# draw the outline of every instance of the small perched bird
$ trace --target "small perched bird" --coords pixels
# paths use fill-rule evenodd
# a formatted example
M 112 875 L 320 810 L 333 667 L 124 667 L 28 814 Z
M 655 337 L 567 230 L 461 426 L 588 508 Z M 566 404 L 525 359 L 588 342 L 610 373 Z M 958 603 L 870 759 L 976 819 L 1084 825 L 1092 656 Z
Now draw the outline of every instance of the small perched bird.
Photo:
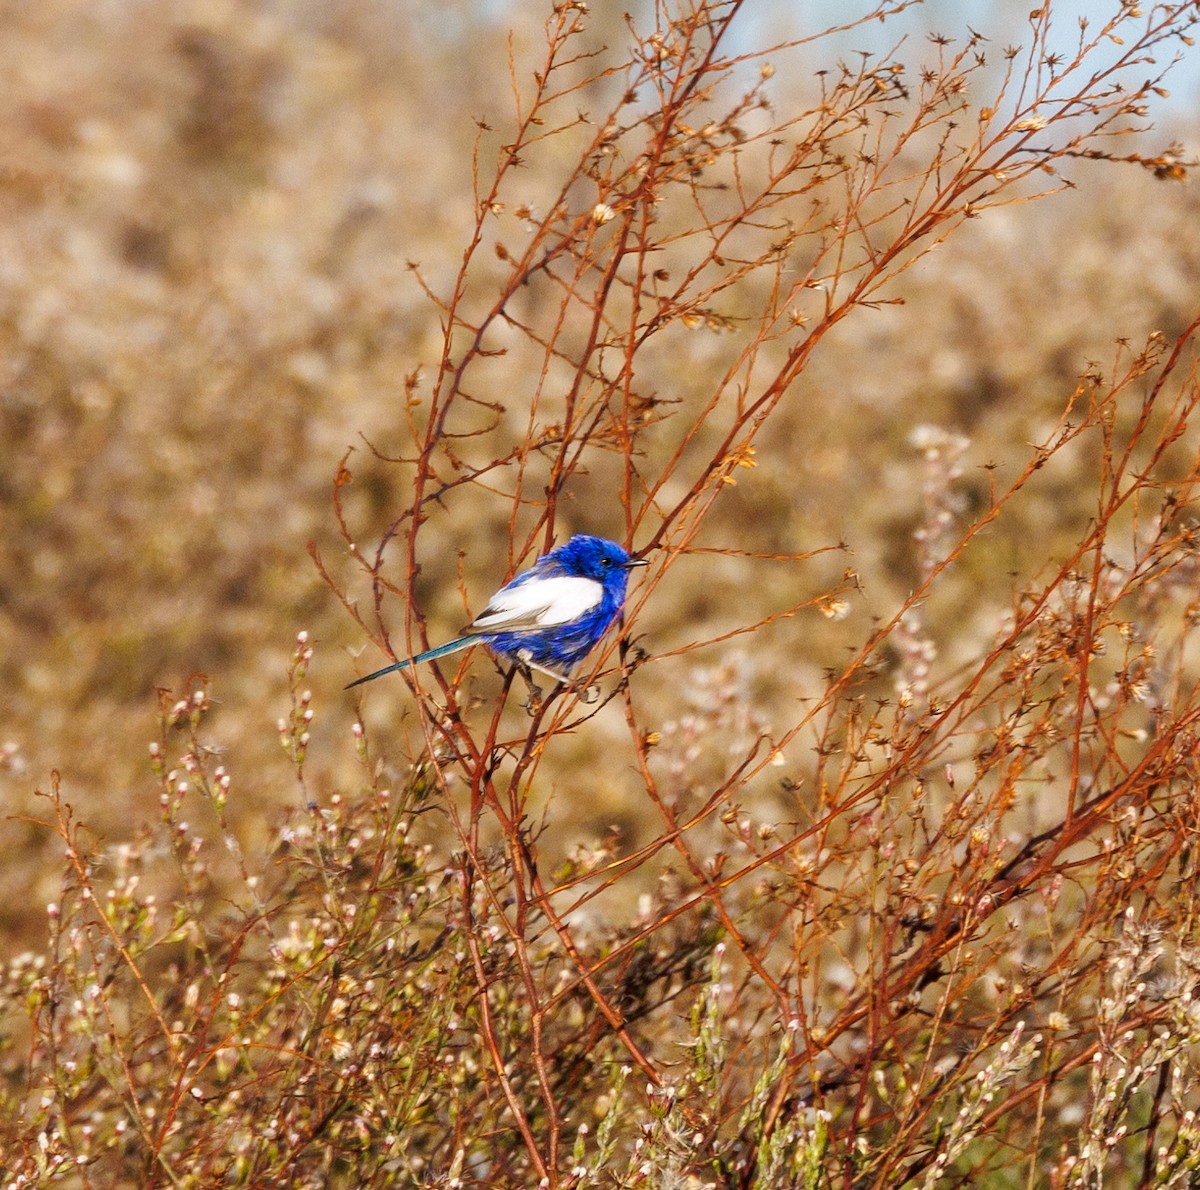
M 625 600 L 629 569 L 647 564 L 645 560 L 633 558 L 619 544 L 604 538 L 577 534 L 536 561 L 531 568 L 519 574 L 492 596 L 484 610 L 453 640 L 408 659 L 401 660 L 348 684 L 348 689 L 399 669 L 433 660 L 480 642 L 527 670 L 534 669 L 564 683 L 570 681 L 566 673 L 597 645 L 621 612 Z

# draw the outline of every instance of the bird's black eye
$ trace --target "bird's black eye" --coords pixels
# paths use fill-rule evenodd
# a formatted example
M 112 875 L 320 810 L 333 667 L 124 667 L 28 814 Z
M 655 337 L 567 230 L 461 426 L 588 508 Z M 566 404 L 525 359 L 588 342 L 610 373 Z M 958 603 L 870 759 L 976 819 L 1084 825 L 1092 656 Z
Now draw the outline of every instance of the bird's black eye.
M 612 564 L 612 559 L 606 556 L 602 556 L 599 561 L 601 568 L 608 569 Z

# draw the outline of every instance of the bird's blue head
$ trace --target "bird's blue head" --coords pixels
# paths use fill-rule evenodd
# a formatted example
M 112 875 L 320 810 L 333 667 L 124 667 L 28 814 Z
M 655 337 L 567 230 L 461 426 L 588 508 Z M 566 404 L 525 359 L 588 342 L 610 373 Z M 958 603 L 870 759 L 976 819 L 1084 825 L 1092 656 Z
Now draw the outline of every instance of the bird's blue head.
M 578 534 L 548 554 L 563 574 L 589 578 L 601 583 L 609 590 L 624 591 L 629 569 L 648 564 L 644 560 L 632 558 L 628 552 L 616 542 L 600 537 Z

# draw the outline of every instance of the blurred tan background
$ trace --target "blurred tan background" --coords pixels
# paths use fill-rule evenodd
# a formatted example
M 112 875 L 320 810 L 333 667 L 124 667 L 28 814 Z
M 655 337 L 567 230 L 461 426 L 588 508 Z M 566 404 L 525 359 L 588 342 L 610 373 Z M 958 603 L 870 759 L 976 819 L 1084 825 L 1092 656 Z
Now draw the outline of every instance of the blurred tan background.
M 116 838 L 157 815 L 157 790 L 145 749 L 157 733 L 157 689 L 185 692 L 191 674 L 205 672 L 220 706 L 209 723 L 235 777 L 231 802 L 249 838 L 263 839 L 295 793 L 274 727 L 287 708 L 286 659 L 301 628 L 317 642 L 311 788 L 317 797 L 356 779 L 345 681 L 383 662 L 374 650 L 353 662 L 364 641 L 307 558 L 309 539 L 346 575 L 329 496 L 340 456 L 354 446 L 353 510 L 378 535 L 405 503 L 405 475 L 363 449 L 400 450 L 405 375 L 439 356 L 439 319 L 410 274 L 412 260 L 436 289 L 454 276 L 472 216 L 470 163 L 477 118 L 499 127 L 511 116 L 507 30 L 519 65 L 535 63 L 542 17 L 521 4 L 74 2 L 50 0 L 0 9 L 0 16 L 0 424 L 0 805 L 0 913 L 0 932 L 19 936 L 54 893 L 59 877 L 44 833 L 18 816 L 41 813 L 35 793 L 59 769 L 68 798 L 100 836 Z M 672 722 L 717 679 L 702 667 L 723 665 L 761 716 L 800 697 L 916 583 L 913 532 L 921 516 L 921 459 L 911 431 L 926 422 L 967 437 L 962 514 L 988 486 L 985 464 L 1019 456 L 1049 428 L 1089 359 L 1108 366 L 1117 339 L 1178 332 L 1195 313 L 1200 257 L 1195 186 L 1080 164 L 1077 192 L 979 219 L 902 279 L 904 303 L 849 320 L 823 346 L 751 473 L 726 493 L 704 542 L 791 554 L 845 541 L 851 552 L 814 560 L 797 591 L 792 571 L 755 573 L 731 560 L 684 561 L 638 622 L 651 652 L 705 639 L 832 584 L 851 565 L 865 584 L 843 622 L 808 616 L 772 628 L 766 652 L 717 645 L 678 663 L 675 688 L 646 692 L 650 708 Z M 1069 476 L 1060 472 L 988 548 L 995 600 L 955 608 L 950 584 L 942 612 L 987 632 L 1016 581 L 1047 556 L 1062 522 L 1088 513 L 1072 506 Z M 463 620 L 454 587 L 460 547 L 472 593 L 483 597 L 503 576 L 506 543 L 473 528 L 466 504 L 446 519 L 447 556 L 421 578 L 431 600 L 444 589 L 450 605 L 430 615 L 447 632 Z M 631 785 L 611 778 L 572 827 L 582 835 L 637 813 Z M 1185 89 L 1147 145 L 1195 139 Z M 371 696 L 376 730 L 402 729 L 407 695 L 400 688 Z M 595 44 L 619 43 L 623 26 L 595 17 Z M 586 766 L 613 724 L 569 754 Z M 679 369 L 702 388 L 704 348 Z M 779 104 L 805 81 L 779 80 Z

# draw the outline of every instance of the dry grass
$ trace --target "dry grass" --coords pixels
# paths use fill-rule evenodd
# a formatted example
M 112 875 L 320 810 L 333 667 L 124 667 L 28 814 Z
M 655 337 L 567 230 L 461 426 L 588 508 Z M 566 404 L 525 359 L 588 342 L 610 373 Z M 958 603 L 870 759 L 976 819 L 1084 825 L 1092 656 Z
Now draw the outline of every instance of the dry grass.
M 567 3 L 515 32 L 474 26 L 479 58 L 464 72 L 455 6 L 417 31 L 367 2 L 312 12 L 125 5 L 106 13 L 53 2 L 3 18 L 0 437 L 6 549 L 0 557 L 0 784 L 7 804 L 0 1146 L 7 1185 L 277 1185 L 1185 1186 L 1195 1177 L 1197 616 L 1196 211 L 1183 153 L 1146 128 L 1170 56 L 1190 50 L 1197 6 L 1123 7 L 1062 60 L 1047 60 L 1053 3 L 1034 11 L 1014 55 L 963 30 L 877 58 L 822 59 L 822 43 L 766 49 L 728 40 L 736 3 L 664 8 L 629 28 Z M 633 591 L 624 635 L 594 657 L 595 705 L 564 691 L 537 708 L 480 653 L 372 687 L 357 707 L 339 688 L 356 673 L 452 633 L 496 583 L 551 541 L 582 529 L 630 541 L 653 565 Z

